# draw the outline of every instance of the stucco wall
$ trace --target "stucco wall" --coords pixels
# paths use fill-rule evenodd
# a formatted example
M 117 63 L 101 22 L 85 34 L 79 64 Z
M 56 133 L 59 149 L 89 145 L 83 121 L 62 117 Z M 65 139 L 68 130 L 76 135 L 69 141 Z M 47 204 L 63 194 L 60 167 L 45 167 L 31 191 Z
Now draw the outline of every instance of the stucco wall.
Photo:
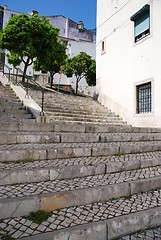
M 131 124 L 137 126 L 161 126 L 161 110 L 160 106 L 161 100 L 161 69 L 160 65 L 161 51 L 161 43 L 160 45 L 161 33 L 160 23 L 161 21 L 161 2 L 157 0 L 150 1 L 144 0 L 135 0 L 127 1 L 118 0 L 118 6 L 115 1 L 98 0 L 98 16 L 97 27 L 98 25 L 97 36 L 97 90 L 99 93 L 99 99 L 101 103 L 109 107 L 114 111 L 121 116 Z M 150 17 L 151 21 L 150 26 L 151 31 L 150 35 L 136 43 L 134 43 L 134 22 L 130 21 L 130 17 L 139 10 L 147 3 L 150 4 Z M 140 114 L 136 114 L 136 85 L 143 83 L 151 80 L 152 84 L 152 113 Z M 101 50 L 101 45 L 103 39 L 106 45 L 106 50 L 102 55 Z M 118 7 L 112 8 L 114 3 Z
M 93 42 L 77 41 L 73 40 L 69 40 L 68 43 L 68 48 L 67 50 L 69 54 L 70 52 L 70 57 L 73 57 L 77 55 L 82 51 L 87 53 L 88 54 L 93 58 L 91 59 L 96 59 L 95 43 Z M 94 94 L 96 91 L 96 87 L 90 87 L 86 82 L 85 78 L 83 78 L 79 83 L 78 90 L 86 95 L 93 96 L 93 92 Z M 61 84 L 71 84 L 72 87 L 75 91 L 76 83 L 76 77 L 68 78 L 66 76 L 62 75 L 60 81 L 60 75 L 58 74 L 57 73 L 54 77 L 54 83 L 59 83 L 59 79 Z

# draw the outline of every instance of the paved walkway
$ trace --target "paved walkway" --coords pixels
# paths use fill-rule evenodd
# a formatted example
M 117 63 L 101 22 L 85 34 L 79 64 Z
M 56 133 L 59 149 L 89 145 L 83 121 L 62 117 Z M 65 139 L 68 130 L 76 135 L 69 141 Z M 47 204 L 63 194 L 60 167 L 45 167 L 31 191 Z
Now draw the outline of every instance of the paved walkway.
M 79 189 L 90 188 L 108 185 L 134 181 L 143 179 L 147 179 L 159 176 L 161 175 L 161 166 L 157 166 L 155 167 L 151 167 L 137 170 L 120 172 L 121 173 L 106 174 L 90 176 L 82 178 L 78 178 L 70 179 L 50 181 L 46 181 L 35 183 L 24 184 L 14 185 L 8 185 L 0 186 L 0 199 L 20 197 L 31 196 L 36 196 L 42 194 L 46 194 L 59 192 L 70 191 Z
M 63 229 L 70 227 L 75 226 L 86 224 L 93 222 L 97 222 L 106 220 L 114 218 L 121 216 L 139 212 L 149 209 L 155 208 L 161 206 L 161 190 L 156 190 L 147 193 L 141 194 L 136 194 L 128 198 L 127 197 L 114 200 L 110 200 L 106 202 L 89 204 L 88 205 L 71 207 L 53 211 L 52 216 L 45 221 L 40 224 L 36 224 L 29 220 L 23 217 L 5 219 L 0 221 L 0 235 L 2 240 L 2 235 L 11 235 L 15 239 L 20 239 L 20 238 L 39 234 L 58 230 Z M 129 239 L 136 239 L 141 236 L 148 235 L 149 233 L 153 233 L 153 237 L 157 236 L 161 233 L 161 229 L 159 227 L 158 230 L 148 231 L 148 233 L 136 234 L 130 237 L 122 238 L 122 240 Z M 141 238 L 144 239 L 158 239 L 156 238 Z
M 161 227 L 157 227 L 159 228 L 156 228 L 148 230 L 142 232 L 136 233 L 135 234 L 126 236 L 119 239 L 120 240 L 160 240 L 161 238 Z

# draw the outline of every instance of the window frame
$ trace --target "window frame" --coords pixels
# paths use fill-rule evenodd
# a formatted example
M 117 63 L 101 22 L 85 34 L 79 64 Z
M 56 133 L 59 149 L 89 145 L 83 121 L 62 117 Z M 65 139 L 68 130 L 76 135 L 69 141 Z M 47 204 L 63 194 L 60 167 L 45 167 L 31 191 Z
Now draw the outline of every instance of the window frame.
M 148 82 L 144 82 L 136 85 L 136 113 L 137 115 L 144 114 L 148 114 L 152 113 L 153 107 L 153 85 L 152 81 L 149 80 Z M 139 91 L 140 89 L 140 93 Z
M 150 6 L 151 5 L 147 4 L 144 6 L 138 11 L 133 15 L 131 16 L 130 20 L 134 22 L 134 43 L 138 43 L 139 42 L 143 39 L 147 39 L 145 38 L 151 34 L 151 11 Z M 140 34 L 136 35 L 136 27 L 140 25 L 139 24 L 143 23 L 144 20 L 145 22 L 147 19 L 148 24 L 148 28 L 141 32 Z M 143 20 L 141 23 L 141 17 Z M 137 23 L 140 21 L 140 22 L 138 25 Z M 147 18 L 143 18 L 146 17 L 147 14 Z
M 101 54 L 104 54 L 106 51 L 106 38 L 104 38 L 101 42 Z

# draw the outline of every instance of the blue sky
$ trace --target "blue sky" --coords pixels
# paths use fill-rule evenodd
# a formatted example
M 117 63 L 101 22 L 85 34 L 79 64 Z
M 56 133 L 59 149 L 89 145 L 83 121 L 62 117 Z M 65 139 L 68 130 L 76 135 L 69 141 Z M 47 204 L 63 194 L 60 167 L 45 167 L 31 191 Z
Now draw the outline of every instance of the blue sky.
M 62 15 L 71 19 L 76 22 L 78 22 L 82 20 L 84 24 L 84 27 L 88 29 L 92 29 L 96 27 L 96 2 L 97 0 L 49 0 L 0 0 L 0 5 L 3 6 L 4 4 L 8 5 L 8 9 L 22 12 L 27 13 L 33 10 L 37 10 L 38 11 L 40 16 L 43 15 L 47 16 L 58 15 Z

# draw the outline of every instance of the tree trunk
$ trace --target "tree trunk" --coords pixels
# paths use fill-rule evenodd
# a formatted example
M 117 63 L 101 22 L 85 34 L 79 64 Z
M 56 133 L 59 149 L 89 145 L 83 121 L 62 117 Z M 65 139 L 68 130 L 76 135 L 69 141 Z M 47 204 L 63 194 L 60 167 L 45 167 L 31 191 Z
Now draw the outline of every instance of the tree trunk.
M 25 65 L 22 78 L 22 83 L 26 82 L 25 81 L 25 78 L 28 66 L 29 66 L 29 62 L 30 60 L 29 57 L 25 63 Z
M 53 74 L 54 73 L 50 72 L 50 87 L 52 90 L 53 82 Z
M 77 96 L 78 89 L 78 85 L 79 81 L 77 79 L 76 82 L 76 94 Z

